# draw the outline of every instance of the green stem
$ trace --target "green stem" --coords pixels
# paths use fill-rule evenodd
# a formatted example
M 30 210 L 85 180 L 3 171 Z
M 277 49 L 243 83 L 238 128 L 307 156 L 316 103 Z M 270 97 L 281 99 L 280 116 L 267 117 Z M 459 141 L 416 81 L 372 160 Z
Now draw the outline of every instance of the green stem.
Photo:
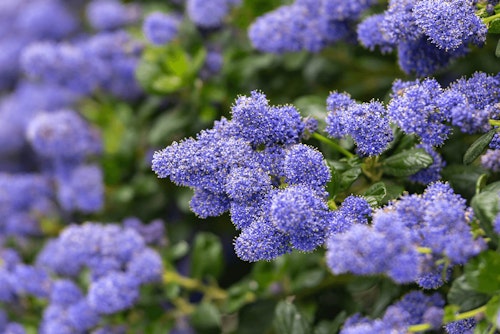
M 482 18 L 483 23 L 487 24 L 488 23 L 498 18 L 500 18 L 500 13 L 484 18 Z
M 477 315 L 486 311 L 486 305 L 484 305 L 480 307 L 463 313 L 456 314 L 454 318 L 450 321 L 446 322 L 447 323 L 466 319 L 471 318 Z M 407 330 L 409 333 L 413 333 L 428 330 L 432 328 L 430 324 L 428 323 L 422 323 L 424 324 L 419 324 L 411 326 L 409 326 Z
M 466 312 L 455 315 L 455 317 L 454 321 L 458 320 L 462 320 L 473 317 L 478 314 L 486 311 L 486 305 L 484 305 L 480 307 Z
M 496 120 L 490 119 L 489 122 L 490 125 L 495 126 L 500 126 L 500 120 Z
M 320 134 L 316 132 L 312 134 L 312 137 L 324 143 L 325 143 L 335 150 L 342 154 L 348 158 L 350 158 L 354 157 L 354 154 L 345 149 L 335 142 Z
M 428 247 L 417 247 L 417 251 L 422 254 L 432 254 L 432 249 Z
M 407 331 L 411 333 L 417 332 L 424 331 L 431 329 L 431 324 L 427 323 L 422 323 L 424 324 L 419 324 L 411 326 L 408 327 Z
M 163 275 L 163 281 L 166 283 L 175 283 L 181 286 L 186 289 L 199 291 L 205 294 L 206 297 L 213 300 L 223 300 L 227 298 L 227 292 L 217 286 L 213 285 L 206 285 L 200 280 L 182 276 L 176 272 L 167 270 Z

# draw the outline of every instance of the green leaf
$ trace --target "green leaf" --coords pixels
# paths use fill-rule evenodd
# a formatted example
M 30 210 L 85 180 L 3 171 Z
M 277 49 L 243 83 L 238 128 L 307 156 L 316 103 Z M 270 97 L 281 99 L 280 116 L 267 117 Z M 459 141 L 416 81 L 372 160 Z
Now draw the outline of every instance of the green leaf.
M 298 291 L 305 288 L 310 288 L 315 286 L 319 284 L 323 279 L 325 275 L 325 270 L 317 268 L 313 269 L 305 270 L 297 275 L 292 282 L 292 291 Z
M 491 239 L 494 243 L 498 243 L 498 236 L 493 229 L 492 225 L 493 221 L 497 215 L 499 210 L 499 195 L 497 191 L 484 191 L 472 197 L 471 206 L 474 210 L 475 216 L 479 219 L 479 223 L 481 227 Z
M 444 308 L 444 310 L 443 323 L 447 323 L 451 322 L 455 320 L 455 316 L 459 311 L 459 306 L 451 304 L 452 305 L 446 305 Z
M 162 64 L 167 72 L 165 73 L 170 73 L 178 77 L 182 78 L 186 77 L 190 71 L 191 62 L 187 53 L 180 47 L 173 45 L 169 45 L 162 56 Z
M 383 169 L 384 173 L 395 176 L 400 177 L 413 175 L 420 170 L 429 166 L 433 163 L 432 157 L 423 149 L 410 149 L 412 150 L 407 150 L 392 156 L 388 158 L 383 161 Z
M 273 324 L 275 330 L 277 334 L 305 334 L 312 333 L 312 329 L 310 324 L 308 320 L 298 310 L 295 305 L 287 301 L 281 301 L 277 306 L 275 312 L 275 316 Z
M 160 77 L 153 81 L 151 86 L 156 92 L 163 93 L 171 93 L 177 91 L 183 87 L 183 81 L 181 77 L 174 75 L 164 75 Z
M 495 56 L 498 58 L 500 58 L 500 38 L 499 41 L 498 40 L 497 45 L 495 51 Z
M 222 246 L 219 237 L 211 233 L 205 232 L 199 232 L 194 241 L 193 250 L 191 256 L 191 276 L 197 278 L 201 278 L 209 276 L 216 278 L 221 274 L 223 267 L 223 261 Z
M 135 76 L 139 83 L 145 90 L 149 91 L 153 90 L 152 86 L 154 81 L 161 75 L 161 68 L 156 64 L 142 59 L 139 63 L 136 69 Z
M 340 175 L 340 182 L 339 191 L 343 191 L 348 189 L 358 178 L 361 174 L 363 170 L 359 167 L 354 167 L 347 170 Z
M 207 302 L 201 302 L 195 310 L 191 316 L 191 323 L 193 327 L 197 330 L 197 333 L 209 334 L 216 333 L 220 333 L 221 321 L 221 315 L 219 311 L 216 306 Z
M 238 328 L 237 333 L 242 334 L 264 333 L 268 332 L 269 328 L 271 327 L 274 315 L 274 311 L 276 306 L 276 302 L 272 300 L 261 300 L 254 303 L 246 305 L 240 310 L 238 318 Z
M 314 329 L 314 334 L 328 334 L 337 333 L 339 330 L 341 326 L 345 321 L 347 317 L 347 312 L 343 311 L 337 315 L 332 321 L 328 321 L 324 320 L 319 322 Z
M 500 19 L 496 19 L 492 21 L 488 24 L 488 33 L 497 34 L 499 34 L 500 32 Z
M 480 255 L 468 262 L 465 267 L 465 275 L 468 285 L 473 289 L 478 292 L 490 295 L 500 292 L 500 254 L 490 250 L 480 254 Z
M 468 149 L 465 153 L 463 160 L 464 164 L 469 165 L 481 155 L 491 141 L 497 130 L 493 129 L 488 132 L 476 140 Z
M 370 186 L 363 194 L 363 195 L 368 202 L 372 207 L 375 207 L 380 205 L 387 194 L 387 190 L 385 185 L 384 182 L 377 182 Z
M 497 321 L 498 314 L 500 310 L 500 296 L 496 295 L 491 298 L 486 305 L 486 309 L 485 314 L 488 320 L 493 323 L 496 323 Z
M 475 291 L 469 284 L 465 276 L 462 276 L 455 280 L 454 280 L 452 285 L 448 293 L 448 299 L 449 303 L 457 305 L 460 307 L 459 311 L 462 312 L 468 311 L 476 308 L 486 303 L 490 297 L 488 295 Z

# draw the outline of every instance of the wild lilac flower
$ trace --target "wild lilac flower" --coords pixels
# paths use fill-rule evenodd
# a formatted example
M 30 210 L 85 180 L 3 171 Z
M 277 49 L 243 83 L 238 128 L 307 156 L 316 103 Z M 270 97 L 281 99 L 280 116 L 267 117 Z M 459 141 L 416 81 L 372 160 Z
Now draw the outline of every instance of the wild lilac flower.
M 79 211 L 89 213 L 98 211 L 104 206 L 104 190 L 102 170 L 96 165 L 80 165 L 71 170 L 68 175 L 56 175 L 57 189 L 57 198 L 62 208 L 66 211 Z
M 323 244 L 328 225 L 332 218 L 332 214 L 328 209 L 326 202 L 321 198 L 316 195 L 314 189 L 301 185 L 294 185 L 276 193 L 271 199 L 270 214 L 271 222 L 281 231 L 289 235 L 292 246 L 297 249 L 304 251 L 311 251 Z
M 381 23 L 381 29 L 384 34 L 391 43 L 395 43 L 406 40 L 407 41 L 414 41 L 420 38 L 422 34 L 422 31 L 416 23 L 415 17 L 413 12 L 413 8 L 416 1 L 414 0 L 390 0 L 388 8 L 384 13 L 384 19 Z
M 382 318 L 373 320 L 361 317 L 357 314 L 347 319 L 340 333 L 342 334 L 381 333 L 402 333 L 406 332 L 408 327 L 416 324 L 423 323 L 425 318 L 429 311 L 433 313 L 441 311 L 444 305 L 443 299 L 437 294 L 429 296 L 424 294 L 420 291 L 411 291 L 400 300 L 387 308 Z
M 291 146 L 286 153 L 284 164 L 284 169 L 287 183 L 292 184 L 303 184 L 314 189 L 322 190 L 330 180 L 331 178 L 330 170 L 326 163 L 322 154 L 316 149 L 310 146 L 302 144 L 297 144 Z
M 242 167 L 237 167 L 232 169 L 227 178 L 225 188 L 227 194 L 230 199 L 237 201 L 248 201 L 254 196 L 260 194 L 265 194 L 271 190 L 271 181 L 269 175 L 261 169 Z
M 485 168 L 490 170 L 493 172 L 500 172 L 500 150 L 494 150 L 488 149 L 481 157 L 481 165 Z
M 97 30 L 114 30 L 127 25 L 137 20 L 140 14 L 140 8 L 134 5 L 125 5 L 117 0 L 93 0 L 86 6 L 86 17 L 92 27 Z
M 435 44 L 440 48 L 446 51 L 454 50 L 471 42 L 478 45 L 482 45 L 486 40 L 487 27 L 475 13 L 475 4 L 469 0 L 447 0 L 443 1 L 429 0 L 422 0 L 414 2 L 413 13 L 416 19 L 416 23 L 429 38 L 431 42 Z
M 327 126 L 326 130 L 331 137 L 341 137 L 346 135 L 350 135 L 356 143 L 358 152 L 362 155 L 369 156 L 378 155 L 382 153 L 393 139 L 393 135 L 389 123 L 384 106 L 379 102 L 375 101 L 359 104 L 351 100 L 347 94 L 332 93 L 327 101 L 327 108 L 330 112 L 327 117 Z
M 198 26 L 204 28 L 214 28 L 218 27 L 222 24 L 224 19 L 229 12 L 230 8 L 232 4 L 230 0 L 216 0 L 212 1 L 196 0 L 186 0 L 186 10 L 189 17 L 193 23 Z
M 67 318 L 68 324 L 78 332 L 84 332 L 96 326 L 100 322 L 100 317 L 96 311 L 89 304 L 87 300 L 83 299 L 78 302 L 70 306 L 67 310 Z
M 163 45 L 168 43 L 174 39 L 177 36 L 180 23 L 180 19 L 174 15 L 165 14 L 160 12 L 153 12 L 146 17 L 143 24 L 143 32 L 146 37 L 152 44 L 159 45 Z
M 10 323 L 8 324 L 7 324 L 3 332 L 5 334 L 25 334 L 26 332 L 24 328 L 21 324 L 17 323 Z
M 440 173 L 442 169 L 446 166 L 446 162 L 442 158 L 440 154 L 434 150 L 432 146 L 423 144 L 421 144 L 416 146 L 416 148 L 422 148 L 433 158 L 433 163 L 429 167 L 425 168 L 410 176 L 409 179 L 414 182 L 417 182 L 423 184 L 428 184 L 432 182 L 438 181 L 441 177 Z
M 409 85 L 401 89 L 397 89 L 400 84 L 397 80 L 393 85 L 392 99 L 389 103 L 387 109 L 389 118 L 402 129 L 405 133 L 418 135 L 421 139 L 422 143 L 434 146 L 441 145 L 448 136 L 450 129 L 444 122 L 448 120 L 448 116 L 438 109 L 436 105 L 436 100 L 441 92 L 441 87 L 437 81 L 433 79 L 426 79 L 422 81 L 414 81 L 412 86 Z
M 391 52 L 395 47 L 394 43 L 390 41 L 386 34 L 382 31 L 381 26 L 383 21 L 385 17 L 384 14 L 377 14 L 368 17 L 357 26 L 357 34 L 359 42 L 366 48 L 372 51 L 378 46 L 383 54 Z
M 199 74 L 200 78 L 206 80 L 220 73 L 223 67 L 224 62 L 223 55 L 220 50 L 211 49 L 209 48 L 206 54 L 204 63 L 201 69 Z
M 232 112 L 232 121 L 234 125 L 234 130 L 241 137 L 249 141 L 256 146 L 262 144 L 292 144 L 298 142 L 304 128 L 299 112 L 292 106 L 269 106 L 268 101 L 263 93 L 256 91 L 252 91 L 251 97 L 241 96 L 237 99 L 231 110 Z
M 58 305 L 65 306 L 69 306 L 76 303 L 83 298 L 83 294 L 80 288 L 72 281 L 68 279 L 60 279 L 53 283 L 49 298 L 52 303 Z
M 498 214 L 497 215 L 492 223 L 494 229 L 497 234 L 500 234 L 500 213 Z M 499 205 L 500 207 L 500 202 Z
M 41 40 L 44 39 L 60 39 L 68 36 L 76 30 L 78 24 L 74 16 L 64 2 L 59 0 L 50 0 L 48 1 L 31 1 L 24 5 L 17 19 L 17 28 L 22 32 L 28 33 L 35 39 Z
M 255 48 L 261 51 L 273 53 L 296 52 L 302 50 L 306 50 L 312 52 L 318 52 L 330 43 L 346 38 L 350 35 L 350 29 L 347 21 L 331 19 L 326 11 L 316 1 L 304 0 L 300 0 L 290 5 L 282 6 L 260 17 L 249 27 L 248 32 L 249 37 L 252 44 Z
M 321 2 L 322 8 L 330 19 L 337 20 L 348 20 L 346 19 L 354 20 L 358 18 L 364 10 L 368 9 L 368 8 L 373 5 L 378 1 L 372 0 L 360 0 L 348 1 L 348 2 L 340 0 L 323 0 Z
M 93 129 L 75 112 L 70 109 L 51 113 L 41 113 L 32 120 L 27 130 L 27 137 L 33 148 L 40 156 L 55 159 L 68 159 L 78 161 L 89 155 L 98 154 L 102 150 L 99 134 Z
M 450 103 L 444 104 L 449 111 L 452 124 L 460 127 L 462 132 L 470 133 L 483 132 L 488 131 L 491 127 L 488 122 L 488 118 L 496 118 L 498 115 L 498 110 L 493 107 L 500 99 L 500 81 L 498 76 L 490 76 L 485 73 L 480 72 L 476 72 L 469 79 L 461 78 L 450 84 L 448 90 L 450 95 L 454 94 L 462 96 L 462 101 L 455 103 L 456 107 Z
M 286 234 L 279 230 L 271 223 L 262 219 L 261 219 L 254 222 L 248 227 L 244 229 L 234 242 L 234 248 L 237 256 L 243 260 L 253 262 L 263 260 L 269 261 L 277 257 L 285 254 L 291 252 L 290 237 Z
M 138 218 L 130 217 L 123 220 L 123 226 L 126 228 L 130 228 L 134 230 L 139 233 L 146 243 L 150 245 L 159 245 L 164 242 L 165 234 L 165 222 L 160 219 L 156 219 L 152 221 L 148 224 L 143 224 Z
M 231 220 L 235 226 L 238 230 L 243 229 L 251 225 L 255 221 L 264 216 L 267 212 L 267 208 L 270 195 L 256 194 L 251 198 L 245 201 L 232 201 L 230 205 L 230 212 Z
M 332 221 L 330 228 L 330 232 L 334 234 L 344 232 L 348 230 L 352 225 L 357 224 L 368 224 L 368 219 L 371 218 L 372 213 L 372 209 L 368 202 L 362 197 L 358 196 L 351 195 L 344 199 L 340 208 L 334 211 Z
M 430 76 L 438 70 L 448 65 L 452 59 L 457 58 L 466 54 L 468 50 L 464 47 L 461 47 L 451 52 L 447 52 L 436 47 L 435 45 L 428 41 L 426 36 L 422 35 L 419 39 L 410 41 L 404 40 L 398 43 L 397 49 L 398 53 L 398 64 L 403 71 L 408 74 L 414 73 L 419 77 L 423 77 Z
M 17 294 L 22 295 L 30 294 L 38 297 L 45 298 L 49 296 L 51 285 L 51 280 L 49 275 L 44 269 L 22 264 L 19 264 L 13 269 L 12 274 L 12 278 L 15 283 L 13 285 L 15 290 Z
M 130 308 L 135 302 L 139 296 L 139 293 L 137 289 L 140 283 L 133 277 L 127 274 L 118 272 L 112 272 L 107 275 L 92 283 L 87 296 L 87 300 L 91 308 L 101 314 L 111 314 Z
M 467 319 L 461 320 L 449 323 L 443 326 L 447 334 L 473 334 L 477 323 L 475 319 L 473 318 L 469 318 Z
M 162 259 L 158 253 L 154 249 L 146 248 L 141 251 L 135 254 L 130 261 L 127 266 L 127 274 L 135 278 L 141 284 L 149 283 L 159 281 L 161 280 L 163 269 Z

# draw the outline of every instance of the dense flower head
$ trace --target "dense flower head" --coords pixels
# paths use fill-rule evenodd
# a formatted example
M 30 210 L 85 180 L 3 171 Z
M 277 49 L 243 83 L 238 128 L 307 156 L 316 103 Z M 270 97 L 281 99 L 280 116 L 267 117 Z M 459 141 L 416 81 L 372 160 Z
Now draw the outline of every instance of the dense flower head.
M 0 223 L 0 235 L 31 235 L 39 233 L 39 229 L 37 217 L 45 214 L 49 214 L 55 210 L 53 199 L 54 195 L 54 191 L 50 183 L 50 179 L 40 174 L 20 174 L 0 173 L 0 215 L 3 219 Z
M 222 25 L 224 19 L 228 14 L 232 6 L 239 4 L 239 1 L 227 0 L 216 0 L 212 1 L 196 0 L 186 0 L 186 8 L 187 14 L 191 21 L 196 25 L 203 28 L 216 28 Z
M 257 18 L 248 29 L 248 35 L 253 46 L 260 51 L 273 53 L 296 52 L 302 50 L 317 52 L 329 44 L 350 37 L 351 33 L 349 23 L 356 18 L 351 16 L 359 12 L 368 5 L 366 1 L 352 1 L 345 7 L 338 7 L 339 1 L 323 1 L 319 2 L 308 0 L 297 0 L 293 4 L 282 6 Z M 333 10 L 334 7 L 340 8 L 340 11 Z
M 304 251 L 310 251 L 323 244 L 328 225 L 332 218 L 332 214 L 329 210 L 325 201 L 316 195 L 314 190 L 306 186 L 300 185 L 294 185 L 276 193 L 272 198 L 270 209 L 270 218 L 272 223 L 281 231 L 289 235 L 292 246 L 297 249 Z
M 146 37 L 152 44 L 159 45 L 163 45 L 168 43 L 174 39 L 177 36 L 180 23 L 180 20 L 177 16 L 169 14 L 165 14 L 161 12 L 153 12 L 148 15 L 145 19 L 143 25 L 143 32 Z
M 373 5 L 378 1 L 374 0 L 356 0 L 347 2 L 342 0 L 322 0 L 321 5 L 323 10 L 330 19 L 337 20 L 344 20 L 349 19 L 353 20 L 360 16 L 361 13 Z
M 405 133 L 418 135 L 423 143 L 434 146 L 441 145 L 448 136 L 451 129 L 444 123 L 449 117 L 437 107 L 436 101 L 442 91 L 440 84 L 434 79 L 426 79 L 422 81 L 415 81 L 410 85 L 398 90 L 401 84 L 397 81 L 393 84 L 393 98 L 389 103 L 387 108 L 389 118 L 402 129 Z
M 360 23 L 357 27 L 357 36 L 360 43 L 366 48 L 372 51 L 378 46 L 382 53 L 388 53 L 392 51 L 395 47 L 394 43 L 390 41 L 386 34 L 381 30 L 381 27 L 385 17 L 383 14 L 377 14 L 368 17 Z
M 139 6 L 131 5 L 125 5 L 117 0 L 93 0 L 86 6 L 86 13 L 87 19 L 92 27 L 97 30 L 115 30 L 131 23 L 138 19 L 140 12 Z
M 443 1 L 429 0 L 421 0 L 414 3 L 413 12 L 416 19 L 416 23 L 429 38 L 430 41 L 446 51 L 454 50 L 465 44 L 472 42 L 479 45 L 483 44 L 486 38 L 487 27 L 475 13 L 475 4 L 470 0 L 447 0 Z
M 236 253 L 244 260 L 255 261 L 262 259 L 268 260 L 288 252 L 291 247 L 306 251 L 310 251 L 322 244 L 331 215 L 326 203 L 325 185 L 330 181 L 330 171 L 321 153 L 312 147 L 299 143 L 303 136 L 305 124 L 296 108 L 292 106 L 271 106 L 263 93 L 254 90 L 250 96 L 239 96 L 232 108 L 232 120 L 223 119 L 215 123 L 212 129 L 202 131 L 196 137 L 177 142 L 153 155 L 152 168 L 159 177 L 169 177 L 174 183 L 193 188 L 194 194 L 190 203 L 191 210 L 201 218 L 220 215 L 229 210 L 233 224 L 242 232 L 235 242 Z M 294 205 L 295 198 L 306 214 L 303 218 L 292 220 L 282 219 L 286 215 L 295 216 L 300 213 Z M 254 248 L 260 244 L 263 250 L 258 253 Z M 264 228 L 267 223 L 273 226 Z
M 152 221 L 147 224 L 143 224 L 138 218 L 134 217 L 128 217 L 123 220 L 123 226 L 126 228 L 130 228 L 134 230 L 141 235 L 141 236 L 148 245 L 155 245 L 164 243 L 165 233 L 165 222 L 160 219 L 156 219 Z
M 72 110 L 64 110 L 50 113 L 39 113 L 30 123 L 27 130 L 27 137 L 32 147 L 40 156 L 55 159 L 66 159 L 78 161 L 89 155 L 98 154 L 101 150 L 101 143 L 99 135 L 78 113 Z
M 411 291 L 402 297 L 402 299 L 387 308 L 383 316 L 379 319 L 370 319 L 362 317 L 358 314 L 356 314 L 347 319 L 340 333 L 342 334 L 381 333 L 402 333 L 406 332 L 409 326 L 424 323 L 429 316 L 442 316 L 444 301 L 440 295 L 436 294 L 430 295 L 426 295 L 420 291 Z
M 285 233 L 281 231 L 270 222 L 263 219 L 260 219 L 255 221 L 241 232 L 234 242 L 234 249 L 239 258 L 243 260 L 253 262 L 263 260 L 269 261 L 277 257 L 285 254 L 291 252 L 290 237 Z
M 473 334 L 476 326 L 477 322 L 474 318 L 467 318 L 467 319 L 455 321 L 444 325 L 444 328 L 447 334 Z
M 350 195 L 344 199 L 340 208 L 334 211 L 332 221 L 330 228 L 332 233 L 338 233 L 346 231 L 354 224 L 368 224 L 368 221 L 371 217 L 372 213 L 372 209 L 369 203 L 363 197 L 359 196 Z
M 369 103 L 357 103 L 351 100 L 347 94 L 341 94 L 334 92 L 327 98 L 327 109 L 329 113 L 326 120 L 327 124 L 326 130 L 329 136 L 338 138 L 347 135 L 352 137 L 357 146 L 357 151 L 360 155 L 367 156 L 372 156 L 381 154 L 388 146 L 393 139 L 393 134 L 389 124 L 389 120 L 386 116 L 386 110 L 380 102 L 372 101 Z
M 66 279 L 59 279 L 53 283 L 49 299 L 51 303 L 63 306 L 68 306 L 74 304 L 83 298 L 83 294 L 81 290 L 72 280 Z
M 481 165 L 485 168 L 490 170 L 493 172 L 500 172 L 500 150 L 497 149 L 495 150 L 488 149 L 481 157 Z
M 449 184 L 437 182 L 429 185 L 422 195 L 406 195 L 384 207 L 376 210 L 373 217 L 371 226 L 356 224 L 338 234 L 332 234 L 327 243 L 327 262 L 331 270 L 335 273 L 351 272 L 360 275 L 384 273 L 397 282 L 409 282 L 414 281 L 427 288 L 436 288 L 443 284 L 442 276 L 443 268 L 435 267 L 435 262 L 441 257 L 445 256 L 454 264 L 463 264 L 471 257 L 480 253 L 486 246 L 483 240 L 473 238 L 469 224 L 472 213 L 466 206 L 464 199 L 454 193 Z M 425 247 L 432 250 L 431 258 L 417 252 L 417 247 Z M 360 244 L 354 240 L 365 240 Z
M 139 283 L 135 277 L 124 273 L 116 272 L 111 272 L 111 273 L 97 280 L 90 286 L 87 298 L 89 305 L 100 314 L 111 314 L 131 307 L 139 297 L 138 288 Z

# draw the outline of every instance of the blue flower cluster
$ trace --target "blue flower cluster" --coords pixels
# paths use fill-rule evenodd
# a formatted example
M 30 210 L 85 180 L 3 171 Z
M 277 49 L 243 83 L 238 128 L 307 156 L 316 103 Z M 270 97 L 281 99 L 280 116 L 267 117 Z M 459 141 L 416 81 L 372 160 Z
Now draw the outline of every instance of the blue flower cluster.
M 327 100 L 327 109 L 329 113 L 326 119 L 327 126 L 326 131 L 330 137 L 339 138 L 348 135 L 352 137 L 357 146 L 357 153 L 363 156 L 369 156 L 380 155 L 388 146 L 393 139 L 393 135 L 392 130 L 389 125 L 389 121 L 385 107 L 379 102 L 375 101 L 360 104 L 350 98 L 349 94 L 332 92 Z
M 481 165 L 485 168 L 493 172 L 500 172 L 500 150 L 497 149 L 495 150 L 488 149 L 481 157 Z
M 224 18 L 228 15 L 232 7 L 240 4 L 241 0 L 215 0 L 211 1 L 197 0 L 186 0 L 186 12 L 191 21 L 201 28 L 215 28 L 220 27 L 223 23 Z
M 352 32 L 351 25 L 359 18 L 361 13 L 377 2 L 372 0 L 357 0 L 353 1 L 331 0 L 314 1 L 310 0 L 296 0 L 293 4 L 282 6 L 260 17 L 249 27 L 248 34 L 253 46 L 260 51 L 274 53 L 294 52 L 305 50 L 312 52 L 317 52 L 330 44 L 343 39 L 350 39 Z
M 364 221 L 356 222 L 340 233 L 331 235 L 327 243 L 327 264 L 335 274 L 350 272 L 360 275 L 385 273 L 396 282 L 405 283 L 415 281 L 424 288 L 435 289 L 444 283 L 442 275 L 444 268 L 436 264 L 439 259 L 447 258 L 451 265 L 466 263 L 468 259 L 485 249 L 486 245 L 482 239 L 474 239 L 469 224 L 472 218 L 472 210 L 466 206 L 464 199 L 454 193 L 449 184 L 439 182 L 430 184 L 422 195 L 406 195 L 373 213 L 372 223 L 368 226 Z
M 424 323 L 430 324 L 432 329 L 439 329 L 444 313 L 444 300 L 439 294 L 427 295 L 419 291 L 412 291 L 403 296 L 401 300 L 392 305 L 387 308 L 382 318 L 378 319 L 370 319 L 357 314 L 347 319 L 340 333 L 343 334 L 360 334 L 383 333 L 406 333 L 409 326 Z
M 461 320 L 453 322 L 450 323 L 445 325 L 444 328 L 447 334 L 473 334 L 476 327 L 477 321 L 473 318 L 469 318 L 467 319 Z
M 421 77 L 433 74 L 437 70 L 446 65 L 453 59 L 466 54 L 468 44 L 482 45 L 486 39 L 487 27 L 476 14 L 476 2 L 469 0 L 446 0 L 442 1 L 428 0 L 391 0 L 387 10 L 383 13 L 368 17 L 358 26 L 358 38 L 361 44 L 370 49 L 379 46 L 382 52 L 389 52 L 396 48 L 400 67 L 407 73 L 415 73 Z
M 177 36 L 180 23 L 180 19 L 178 16 L 171 14 L 165 14 L 161 12 L 153 12 L 148 15 L 145 19 L 143 23 L 143 32 L 146 37 L 148 41 L 155 45 L 163 45 L 168 43 L 174 39 Z
M 139 297 L 139 289 L 142 285 L 161 280 L 163 268 L 162 260 L 159 254 L 151 248 L 147 247 L 145 239 L 132 228 L 123 228 L 115 224 L 103 225 L 92 223 L 87 223 L 80 226 L 73 225 L 66 228 L 57 239 L 50 241 L 38 256 L 36 266 L 42 270 L 48 270 L 55 274 L 69 277 L 56 280 L 49 285 L 50 289 L 46 295 L 51 303 L 45 308 L 39 333 L 85 333 L 99 324 L 102 316 L 119 312 L 133 306 Z M 81 290 L 74 280 L 84 270 L 88 270 L 90 275 L 90 282 L 86 293 Z M 149 229 L 136 220 L 135 225 L 144 230 Z
M 141 15 L 141 8 L 136 4 L 125 5 L 117 0 L 94 0 L 89 2 L 86 8 L 86 17 L 91 27 L 99 31 L 109 31 L 119 29 L 138 21 Z
M 190 138 L 154 153 L 152 168 L 160 178 L 169 177 L 176 184 L 193 188 L 195 192 L 190 204 L 193 211 L 200 217 L 217 216 L 229 210 L 234 226 L 242 232 L 234 243 L 236 252 L 240 258 L 248 261 L 269 260 L 290 251 L 292 247 L 304 251 L 311 251 L 322 244 L 333 215 L 327 207 L 325 185 L 330 181 L 330 171 L 321 153 L 314 148 L 300 143 L 305 127 L 298 111 L 292 106 L 270 106 L 263 92 L 253 91 L 250 96 L 240 96 L 232 107 L 232 119 L 218 121 L 212 129 L 203 131 L 194 139 Z

